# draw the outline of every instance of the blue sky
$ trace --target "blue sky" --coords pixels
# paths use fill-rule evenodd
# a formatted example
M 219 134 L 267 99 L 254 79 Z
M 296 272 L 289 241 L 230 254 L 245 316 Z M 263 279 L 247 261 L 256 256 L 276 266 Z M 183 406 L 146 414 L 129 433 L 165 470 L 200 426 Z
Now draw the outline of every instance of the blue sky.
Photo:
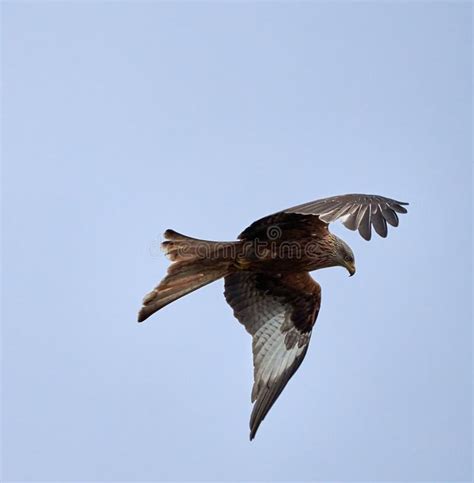
M 4 2 L 2 6 L 3 186 L 3 480 L 150 481 L 168 480 L 297 481 L 466 481 L 471 479 L 472 426 L 471 235 L 471 5 L 466 2 L 335 3 Z M 332 229 L 352 246 L 359 271 L 351 278 L 340 268 L 312 273 L 322 286 L 322 306 L 306 360 L 263 423 L 254 442 L 247 441 L 252 373 L 250 339 L 224 301 L 221 281 L 188 296 L 139 325 L 135 319 L 142 298 L 164 275 L 168 261 L 155 249 L 166 227 L 206 239 L 231 240 L 253 220 L 285 207 L 326 196 L 351 192 L 377 193 L 410 202 L 409 212 L 385 241 L 377 237 L 369 243 L 337 224 Z

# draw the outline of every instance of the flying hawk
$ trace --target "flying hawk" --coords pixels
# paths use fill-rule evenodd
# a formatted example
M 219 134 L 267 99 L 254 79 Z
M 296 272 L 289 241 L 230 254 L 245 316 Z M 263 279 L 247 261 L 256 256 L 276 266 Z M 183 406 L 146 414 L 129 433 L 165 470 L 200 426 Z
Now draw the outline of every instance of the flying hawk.
M 238 241 L 226 242 L 205 241 L 188 237 L 171 230 L 165 232 L 162 248 L 172 262 L 165 277 L 158 286 L 145 297 L 138 318 L 139 323 L 170 303 L 187 294 L 220 278 L 224 278 L 226 299 L 238 320 L 252 336 L 254 371 L 254 382 L 251 398 L 254 405 L 250 420 L 250 439 L 254 438 L 260 424 L 305 357 L 312 331 L 320 308 L 321 287 L 307 272 L 323 268 L 338 266 L 345 267 L 351 276 L 355 273 L 354 253 L 347 244 L 328 230 L 328 224 L 340 218 L 348 229 L 357 230 L 364 239 L 370 240 L 372 226 L 381 237 L 387 237 L 387 224 L 398 226 L 398 213 L 406 213 L 406 203 L 375 195 L 349 194 L 322 199 L 293 207 L 262 218 L 253 223 L 238 236 Z

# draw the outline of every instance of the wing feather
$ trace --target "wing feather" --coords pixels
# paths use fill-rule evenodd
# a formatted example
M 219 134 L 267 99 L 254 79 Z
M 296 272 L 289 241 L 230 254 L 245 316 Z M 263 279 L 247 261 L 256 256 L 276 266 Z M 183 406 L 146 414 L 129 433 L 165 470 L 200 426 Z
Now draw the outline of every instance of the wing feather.
M 386 221 L 391 225 L 395 227 L 397 227 L 399 223 L 399 221 L 398 217 L 396 213 L 392 208 L 387 205 L 382 205 L 384 206 L 381 206 L 382 213 Z
M 279 384 L 275 384 L 263 387 L 259 393 L 250 418 L 250 429 L 251 427 L 250 439 L 254 438 L 261 422 L 265 417 L 287 384 L 290 379 L 300 366 L 306 354 L 308 345 L 306 345 L 298 356 L 294 358 L 292 363 L 279 378 Z
M 395 227 L 398 226 L 398 218 L 397 213 L 402 214 L 408 213 L 405 207 L 408 203 L 395 200 L 377 195 L 355 194 L 348 194 L 314 201 L 286 209 L 278 213 L 291 213 L 303 215 L 315 215 L 322 221 L 328 224 L 342 218 L 343 223 L 349 230 L 358 230 L 362 237 L 369 241 L 371 237 L 371 227 L 373 226 L 376 232 L 383 237 L 387 237 L 387 223 Z
M 306 353 L 310 338 L 312 328 L 316 319 L 320 304 L 320 287 L 307 273 L 276 275 L 248 272 L 238 272 L 225 277 L 225 293 L 226 299 L 233 309 L 236 317 L 253 337 L 254 381 L 251 397 L 252 403 L 255 402 L 250 421 L 250 439 L 254 438 L 260 424 L 292 376 L 300 365 Z
M 328 224 L 340 219 L 347 228 L 354 231 L 358 230 L 364 239 L 371 240 L 372 226 L 381 237 L 387 237 L 387 223 L 395 227 L 399 225 L 397 213 L 402 214 L 407 213 L 407 203 L 376 195 L 354 194 L 349 194 L 314 201 L 283 210 L 258 220 L 245 229 L 239 236 L 240 239 L 265 239 L 269 228 L 279 227 L 280 234 L 289 239 L 295 239 L 302 235 L 313 235 L 326 232 Z
M 371 238 L 371 205 L 367 205 L 360 208 L 359 213 L 357 220 L 358 229 L 360 234 L 365 240 L 369 241 Z
M 377 204 L 374 211 L 373 209 L 371 216 L 373 226 L 378 235 L 384 238 L 387 236 L 387 224 L 385 219 L 382 213 L 380 208 Z
M 333 209 L 329 212 L 325 214 L 319 215 L 319 218 L 326 223 L 330 223 L 345 216 L 350 210 L 352 207 L 352 205 L 348 205 L 343 203 L 340 203 L 337 207 Z
M 359 206 L 355 205 L 351 205 L 348 211 L 348 215 L 343 222 L 344 226 L 349 229 L 353 231 L 357 230 L 357 223 L 359 208 Z

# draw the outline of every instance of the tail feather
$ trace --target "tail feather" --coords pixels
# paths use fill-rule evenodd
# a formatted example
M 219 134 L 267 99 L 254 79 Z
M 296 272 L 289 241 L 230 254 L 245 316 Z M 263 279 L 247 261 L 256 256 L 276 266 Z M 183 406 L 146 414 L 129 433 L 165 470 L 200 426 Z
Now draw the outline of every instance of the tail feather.
M 232 259 L 219 257 L 219 247 L 234 244 L 234 242 L 223 243 L 198 240 L 180 234 L 171 230 L 167 230 L 164 235 L 166 241 L 162 243 L 162 248 L 169 259 L 173 262 L 170 266 L 166 276 L 157 287 L 145 296 L 142 307 L 138 316 L 138 321 L 142 322 L 154 313 L 175 300 L 229 274 L 232 269 Z

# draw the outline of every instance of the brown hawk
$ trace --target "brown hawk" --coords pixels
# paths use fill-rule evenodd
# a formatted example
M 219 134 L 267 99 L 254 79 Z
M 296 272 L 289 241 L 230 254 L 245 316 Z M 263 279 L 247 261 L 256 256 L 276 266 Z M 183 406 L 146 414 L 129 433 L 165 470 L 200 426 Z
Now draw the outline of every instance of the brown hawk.
M 188 237 L 171 230 L 165 232 L 162 247 L 172 262 L 165 277 L 157 287 L 145 297 L 138 318 L 140 322 L 173 301 L 205 285 L 223 277 L 225 282 L 225 297 L 239 321 L 252 336 L 254 371 L 254 382 L 251 399 L 254 405 L 250 421 L 250 439 L 254 438 L 260 424 L 292 376 L 297 370 L 305 356 L 321 303 L 321 287 L 307 272 L 334 266 L 344 266 L 352 276 L 356 271 L 353 251 L 344 241 L 329 232 L 328 224 L 340 218 L 348 229 L 357 230 L 365 240 L 370 240 L 372 226 L 381 237 L 387 237 L 387 224 L 398 226 L 398 213 L 406 213 L 406 203 L 375 195 L 350 194 L 327 198 L 296 206 L 265 217 L 253 223 L 240 234 L 237 241 L 219 242 L 200 240 Z

